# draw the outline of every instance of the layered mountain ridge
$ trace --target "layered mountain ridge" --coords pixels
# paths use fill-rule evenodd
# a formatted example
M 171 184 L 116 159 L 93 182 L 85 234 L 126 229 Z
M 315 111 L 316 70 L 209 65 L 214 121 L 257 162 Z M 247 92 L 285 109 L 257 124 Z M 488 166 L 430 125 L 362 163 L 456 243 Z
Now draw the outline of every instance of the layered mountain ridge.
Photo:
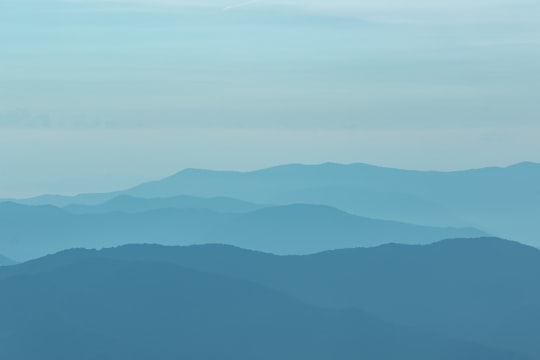
M 119 195 L 127 195 L 145 198 L 186 196 L 207 197 L 226 197 L 257 204 L 284 205 L 298 203 L 328 205 L 360 216 L 433 226 L 477 227 L 488 233 L 532 244 L 540 245 L 537 235 L 537 225 L 540 221 L 540 190 L 537 185 L 540 174 L 540 163 L 522 163 L 503 168 L 496 167 L 448 172 L 402 170 L 361 164 L 346 165 L 327 163 L 319 165 L 286 165 L 249 172 L 219 171 L 188 169 L 164 179 L 143 184 L 130 189 L 104 194 L 85 194 L 73 197 L 63 197 L 47 196 L 16 201 L 28 204 L 48 204 L 62 206 L 73 204 L 100 204 Z
M 220 243 L 240 246 L 251 249 L 281 254 L 303 254 L 347 247 L 372 246 L 390 242 L 415 243 L 428 243 L 451 237 L 474 237 L 486 235 L 482 231 L 472 228 L 438 228 L 365 218 L 349 214 L 327 206 L 315 205 L 295 205 L 268 207 L 242 213 L 226 213 L 200 208 L 156 208 L 146 211 L 149 200 L 134 201 L 143 206 L 141 211 L 129 206 L 127 212 L 116 211 L 104 212 L 99 205 L 95 211 L 93 206 L 77 207 L 74 214 L 70 211 L 71 207 L 59 208 L 52 206 L 31 206 L 12 203 L 0 203 L 0 252 L 19 259 L 28 259 L 75 247 L 100 248 L 132 243 L 153 243 L 169 245 L 183 245 L 207 243 Z
M 381 359 L 463 359 L 480 360 L 535 359 L 539 356 L 528 348 L 517 350 L 507 343 L 488 345 L 467 338 L 468 333 L 457 336 L 442 335 L 439 331 L 407 325 L 400 319 L 382 321 L 364 312 L 359 302 L 343 308 L 338 299 L 354 299 L 346 288 L 366 294 L 374 292 L 367 278 L 379 276 L 380 268 L 393 265 L 373 255 L 378 253 L 395 260 L 423 253 L 452 252 L 458 248 L 479 248 L 496 263 L 510 248 L 521 255 L 536 259 L 540 251 L 496 239 L 455 240 L 424 246 L 388 245 L 370 249 L 339 250 L 306 256 L 277 256 L 221 245 L 208 245 L 185 247 L 168 247 L 153 245 L 133 245 L 101 250 L 70 250 L 15 266 L 0 268 L 0 290 L 7 296 L 0 297 L 0 315 L 3 320 L 0 326 L 0 353 L 11 359 L 72 359 L 83 351 L 88 358 L 112 359 L 122 357 L 141 359 L 152 357 L 167 359 L 186 357 L 193 359 L 221 359 L 225 356 L 238 359 L 267 358 L 353 359 L 358 358 Z M 397 291 L 411 283 L 403 282 L 411 271 L 384 285 Z M 435 257 L 427 271 L 441 272 L 440 257 Z M 371 270 L 369 274 L 355 271 L 351 264 Z M 360 262 L 364 252 L 370 253 L 371 263 Z M 334 299 L 328 298 L 330 288 L 334 291 Z M 504 281 L 503 292 L 510 285 Z M 394 304 L 404 301 L 394 297 Z M 442 307 L 452 304 L 450 298 Z M 418 293 L 419 300 L 427 293 Z M 514 252 L 506 260 L 514 258 Z

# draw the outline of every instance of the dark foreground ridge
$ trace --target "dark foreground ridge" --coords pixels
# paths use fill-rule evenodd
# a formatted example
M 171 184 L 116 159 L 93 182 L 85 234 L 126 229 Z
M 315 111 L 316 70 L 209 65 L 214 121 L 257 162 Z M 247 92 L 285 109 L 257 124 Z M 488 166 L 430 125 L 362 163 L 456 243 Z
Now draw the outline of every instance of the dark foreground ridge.
M 141 359 L 239 359 L 364 359 L 381 360 L 399 359 L 422 360 L 483 360 L 525 359 L 516 355 L 459 340 L 453 340 L 425 332 L 388 324 L 358 310 L 331 310 L 303 304 L 289 296 L 253 283 L 195 271 L 167 262 L 113 259 L 95 251 L 70 251 L 16 267 L 27 274 L 4 273 L 0 283 L 0 357 L 9 360 Z
M 531 359 L 540 359 L 540 346 L 536 338 L 540 328 L 540 251 L 535 248 L 496 238 L 446 240 L 430 245 L 385 245 L 378 247 L 330 251 L 308 256 L 278 256 L 221 245 L 174 247 L 151 245 L 134 245 L 102 250 L 70 250 L 23 264 L 5 268 L 0 271 L 2 293 L 19 294 L 32 302 L 43 299 L 28 293 L 48 284 L 61 287 L 49 293 L 55 300 L 64 290 L 71 304 L 85 300 L 76 297 L 73 285 L 89 297 L 93 292 L 106 294 L 99 298 L 97 309 L 104 309 L 110 292 L 123 299 L 118 302 L 144 301 L 146 305 L 138 308 L 158 312 L 154 316 L 166 318 L 163 305 L 121 286 L 152 276 L 155 288 L 147 289 L 142 281 L 140 291 L 145 293 L 168 294 L 176 289 L 181 297 L 188 292 L 195 297 L 196 290 L 183 287 L 183 280 L 174 280 L 172 275 L 159 274 L 160 269 L 178 269 L 172 265 L 213 274 L 211 288 L 222 289 L 224 293 L 203 294 L 204 301 L 218 301 L 208 306 L 219 308 L 221 296 L 231 296 L 241 309 L 250 309 L 241 292 L 217 284 L 222 277 L 238 279 L 234 286 L 248 287 L 258 284 L 273 291 L 261 298 L 270 299 L 278 297 L 310 309 L 310 315 L 296 323 L 293 316 L 291 325 L 279 314 L 291 314 L 277 308 L 268 308 L 259 315 L 272 317 L 256 325 L 298 339 L 294 344 L 313 341 L 310 352 L 302 354 L 314 358 L 347 358 L 394 359 L 389 353 L 376 353 L 381 346 L 399 351 L 399 359 L 469 359 L 472 342 L 486 347 L 471 358 L 483 359 L 488 348 L 498 353 L 485 359 L 519 359 L 518 352 Z M 344 314 L 343 309 L 355 309 L 369 313 L 369 322 L 363 312 L 345 315 L 349 318 L 360 317 L 351 324 L 343 324 L 335 319 Z M 114 278 L 116 262 L 130 268 L 131 275 L 122 272 L 124 278 Z M 93 265 L 88 269 L 79 264 L 92 264 L 99 259 L 107 260 L 97 273 Z M 324 307 L 325 319 L 333 318 L 331 327 L 315 314 Z M 7 297 L 2 301 L 14 301 L 5 309 L 11 309 L 21 301 L 19 297 Z M 397 324 L 392 335 L 382 335 L 374 330 L 387 331 L 389 324 Z M 454 340 L 461 344 L 457 348 L 441 342 L 441 338 Z M 284 328 L 295 329 L 292 334 L 277 325 L 264 322 L 277 320 Z M 320 340 L 318 331 L 322 331 L 331 338 L 326 342 Z M 249 336 L 266 334 L 256 326 Z M 32 309 L 36 304 L 28 303 L 17 310 Z M 123 310 L 112 305 L 105 314 Z M 193 320 L 186 307 L 180 315 Z M 362 341 L 368 339 L 378 350 L 373 350 Z M 397 339 L 407 339 L 406 350 Z M 426 333 L 439 339 L 421 339 Z M 226 325 L 222 332 L 235 336 Z M 365 338 L 366 333 L 385 338 Z M 406 327 L 408 335 L 402 334 L 399 327 Z M 152 272 L 144 276 L 138 268 Z M 256 289 L 242 290 L 247 293 L 261 291 Z M 58 314 L 71 318 L 68 314 L 58 310 Z M 285 340 L 277 336 L 275 345 Z M 196 318 L 197 326 L 202 326 L 201 319 Z M 312 332 L 303 327 L 305 320 Z M 339 338 L 339 346 L 330 339 Z M 344 351 L 328 357 L 335 350 Z M 193 297 L 193 303 L 204 302 Z M 287 354 L 271 353 L 286 358 Z M 291 298 L 298 299 L 306 305 L 302 305 Z M 419 329 L 424 335 L 409 329 Z M 39 329 L 41 325 L 27 325 Z

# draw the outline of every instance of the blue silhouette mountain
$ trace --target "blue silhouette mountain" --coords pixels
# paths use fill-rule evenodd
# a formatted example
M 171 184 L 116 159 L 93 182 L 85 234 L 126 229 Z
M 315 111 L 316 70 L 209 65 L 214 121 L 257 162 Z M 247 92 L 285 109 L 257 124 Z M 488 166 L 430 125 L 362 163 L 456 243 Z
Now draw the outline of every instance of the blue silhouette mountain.
M 420 244 L 429 243 L 451 237 L 479 237 L 487 234 L 473 228 L 444 228 L 421 226 L 390 221 L 367 218 L 349 214 L 337 209 L 328 206 L 300 204 L 271 207 L 244 214 L 227 222 L 217 226 L 207 233 L 205 237 L 208 242 L 216 242 L 235 245 L 240 247 L 279 254 L 300 254 L 313 253 L 331 249 L 374 246 L 386 243 Z
M 218 212 L 235 213 L 247 212 L 257 210 L 265 207 L 265 205 L 259 205 L 235 199 L 223 197 L 204 198 L 191 196 L 177 196 L 166 198 L 141 198 L 125 195 L 120 195 L 104 203 L 93 205 L 88 205 L 72 204 L 63 207 L 64 209 L 74 213 L 84 214 L 116 212 L 137 213 L 169 208 L 184 209 L 206 209 Z
M 219 213 L 203 209 L 164 209 L 141 213 L 126 213 L 116 212 L 100 214 L 74 214 L 60 208 L 49 206 L 29 206 L 12 203 L 0 203 L 0 227 L 2 234 L 0 241 L 0 252 L 7 254 L 21 260 L 25 260 L 38 257 L 65 249 L 80 247 L 96 248 L 107 247 L 130 243 L 157 243 L 173 245 L 198 243 L 202 233 L 206 230 L 239 215 Z
M 0 255 L 0 266 L 12 265 L 16 263 L 15 261 L 2 255 Z
M 184 247 L 166 247 L 146 245 L 134 245 L 100 251 L 100 256 L 120 260 L 162 262 L 170 262 L 192 269 L 255 282 L 290 295 L 317 306 L 339 309 L 358 308 L 389 322 L 421 329 L 457 339 L 463 339 L 526 354 L 532 359 L 540 359 L 540 344 L 538 340 L 540 317 L 540 250 L 514 242 L 493 238 L 447 240 L 433 244 L 419 246 L 391 244 L 378 247 L 339 250 L 304 256 L 278 256 L 221 245 L 208 245 Z M 46 257 L 40 265 L 46 267 Z M 14 272 L 18 266 L 8 268 Z
M 537 225 L 540 221 L 540 164 L 524 163 L 504 168 L 488 168 L 450 172 L 413 171 L 384 168 L 362 164 L 342 165 L 329 163 L 320 165 L 288 165 L 251 172 L 220 172 L 189 169 L 157 182 L 144 184 L 126 191 L 131 194 L 143 196 L 153 196 L 180 192 L 187 194 L 203 196 L 222 195 L 261 203 L 293 203 L 298 202 L 324 204 L 360 215 L 423 224 L 440 224 L 459 225 L 472 224 L 493 233 L 518 240 L 538 244 Z
M 0 349 L 1 358 L 13 360 L 136 359 L 198 359 L 202 360 L 223 359 L 249 360 L 254 359 L 293 359 L 448 360 L 525 360 L 523 356 L 384 322 L 356 309 L 342 310 L 324 309 L 303 303 L 287 295 L 250 282 L 192 270 L 166 262 L 105 258 L 95 251 L 69 251 L 25 264 L 0 269 Z
M 426 225 L 445 226 L 472 226 L 499 236 L 533 244 L 540 244 L 537 236 L 540 217 L 540 164 L 522 163 L 504 168 L 486 168 L 462 171 L 444 172 L 400 170 L 361 164 L 344 165 L 328 163 L 320 165 L 286 165 L 250 172 L 217 171 L 188 169 L 161 180 L 147 183 L 127 190 L 106 194 L 85 194 L 74 197 L 43 197 L 18 201 L 29 204 L 51 204 L 56 205 L 101 203 L 121 194 L 147 198 L 164 197 L 183 195 L 209 197 L 224 196 L 261 204 L 281 204 L 304 203 L 328 205 L 361 216 Z
M 7 202 L 0 204 L 0 227 L 2 234 L 0 241 L 0 252 L 21 259 L 28 259 L 75 247 L 100 248 L 132 243 L 151 243 L 171 245 L 180 245 L 210 243 L 219 243 L 235 245 L 257 250 L 283 254 L 302 254 L 346 247 L 371 246 L 390 242 L 405 243 L 428 243 L 451 237 L 473 237 L 486 235 L 481 231 L 471 228 L 436 228 L 370 219 L 348 214 L 326 206 L 310 205 L 294 205 L 265 208 L 246 213 L 220 213 L 205 209 L 186 209 L 168 208 L 142 212 L 113 212 L 89 214 L 75 214 L 63 209 L 51 206 L 29 206 Z

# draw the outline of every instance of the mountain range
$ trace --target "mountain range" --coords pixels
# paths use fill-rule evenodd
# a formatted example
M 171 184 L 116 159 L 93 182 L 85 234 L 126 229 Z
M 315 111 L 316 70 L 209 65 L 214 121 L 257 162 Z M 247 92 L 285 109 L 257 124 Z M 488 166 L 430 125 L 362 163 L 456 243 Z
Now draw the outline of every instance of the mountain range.
M 468 340 L 440 335 L 424 330 L 380 320 L 358 308 L 339 309 L 316 306 L 293 296 L 291 289 L 277 290 L 279 281 L 268 281 L 292 270 L 290 281 L 282 278 L 281 282 L 292 283 L 312 267 L 303 267 L 321 256 L 338 255 L 342 260 L 355 255 L 355 250 L 311 256 L 281 257 L 223 246 L 205 246 L 180 248 L 140 245 L 99 251 L 85 250 L 70 250 L 19 265 L 0 268 L 0 353 L 3 358 L 14 360 L 121 359 L 239 359 L 310 359 L 433 360 L 523 360 L 532 358 L 509 350 L 477 344 Z M 295 292 L 300 293 L 320 283 L 319 294 L 327 290 L 327 279 L 318 277 L 323 268 L 311 280 Z M 355 281 L 349 282 L 356 274 L 351 273 L 337 284 L 337 290 L 345 281 L 355 289 L 361 288 L 366 274 Z M 287 269 L 271 268 L 272 263 L 287 265 Z M 255 282 L 243 278 L 259 278 Z M 232 270 L 238 274 L 224 275 Z M 252 272 L 247 264 L 255 265 Z M 195 267 L 207 268 L 200 272 Z
M 540 256 L 538 232 L 540 221 L 540 164 L 523 163 L 505 168 L 489 168 L 452 172 L 407 171 L 360 164 L 342 165 L 329 163 L 320 165 L 289 165 L 249 172 L 240 172 L 187 169 L 167 178 L 111 193 L 64 196 L 49 195 L 0 203 L 0 358 L 19 360 L 106 359 L 261 359 L 484 360 L 540 360 Z M 16 263 L 3 255 L 26 262 Z M 500 235 L 520 242 L 505 240 Z
M 540 250 L 514 242 L 495 238 L 445 240 L 431 245 L 407 245 L 391 244 L 378 247 L 339 250 L 301 256 L 279 256 L 222 245 L 206 245 L 183 247 L 166 247 L 154 245 L 133 245 L 91 252 L 82 250 L 63 253 L 19 266 L 6 267 L 0 274 L 7 276 L 44 271 L 66 266 L 89 253 L 95 256 L 122 261 L 142 261 L 154 263 L 170 263 L 195 270 L 248 281 L 286 294 L 314 306 L 338 310 L 360 309 L 388 323 L 418 329 L 442 336 L 481 344 L 487 347 L 522 353 L 532 359 L 540 359 L 540 345 L 537 340 L 540 329 Z
M 178 196 L 159 198 L 143 198 L 126 195 L 120 195 L 103 203 L 91 205 L 73 204 L 62 207 L 72 213 L 85 214 L 96 214 L 113 212 L 138 213 L 162 209 L 205 209 L 217 212 L 232 213 L 240 213 L 252 211 L 264 208 L 269 205 L 264 205 L 256 204 L 231 198 L 219 197 L 208 198 L 192 196 Z
M 504 168 L 495 167 L 451 172 L 417 171 L 386 168 L 362 164 L 345 165 L 328 163 L 319 165 L 287 165 L 249 172 L 218 171 L 187 169 L 164 179 L 143 184 L 130 189 L 104 194 L 83 194 L 75 197 L 51 196 L 15 200 L 21 203 L 34 205 L 45 204 L 61 206 L 72 204 L 86 205 L 103 203 L 121 195 L 126 195 L 145 198 L 186 196 L 209 197 L 227 197 L 258 204 L 284 205 L 298 203 L 328 205 L 359 216 L 433 226 L 476 227 L 488 233 L 532 244 L 540 245 L 537 234 L 540 221 L 540 164 L 522 163 Z
M 223 213 L 201 208 L 167 208 L 138 212 L 152 206 L 153 202 L 129 198 L 127 202 L 141 204 L 140 208 L 127 206 L 133 211 L 127 212 L 115 211 L 120 207 L 115 205 L 113 212 L 102 212 L 112 204 L 125 204 L 126 197 L 119 201 L 113 200 L 106 206 L 99 206 L 94 210 L 92 206 L 78 207 L 30 206 L 8 202 L 0 203 L 0 253 L 22 260 L 34 258 L 62 250 L 76 247 L 99 248 L 132 243 L 153 243 L 171 245 L 181 245 L 211 243 L 232 244 L 250 249 L 282 254 L 304 254 L 339 248 L 378 245 L 391 242 L 420 244 L 432 242 L 451 237 L 476 237 L 486 235 L 481 231 L 471 228 L 440 228 L 414 225 L 366 218 L 349 214 L 331 207 L 318 205 L 295 205 L 268 207 L 243 213 Z

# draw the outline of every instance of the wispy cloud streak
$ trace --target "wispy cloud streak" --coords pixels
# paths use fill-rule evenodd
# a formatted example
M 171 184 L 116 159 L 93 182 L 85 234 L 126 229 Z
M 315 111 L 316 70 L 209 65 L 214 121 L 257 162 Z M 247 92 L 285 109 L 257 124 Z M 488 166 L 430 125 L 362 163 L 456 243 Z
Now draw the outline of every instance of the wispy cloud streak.
M 251 5 L 255 3 L 259 3 L 261 1 L 257 0 L 249 0 L 251 1 L 246 1 L 244 2 L 231 5 L 227 6 L 223 8 L 223 11 L 229 11 L 235 9 L 240 8 Z

